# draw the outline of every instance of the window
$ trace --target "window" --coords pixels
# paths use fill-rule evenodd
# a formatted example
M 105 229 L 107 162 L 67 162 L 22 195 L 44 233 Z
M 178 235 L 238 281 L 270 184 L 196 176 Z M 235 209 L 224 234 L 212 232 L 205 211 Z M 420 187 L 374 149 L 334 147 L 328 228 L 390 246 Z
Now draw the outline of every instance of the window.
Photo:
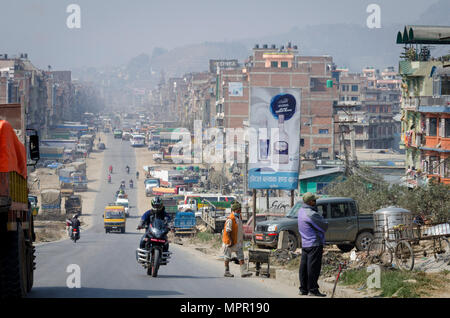
M 317 184 L 316 193 L 319 194 L 327 194 L 326 187 L 329 184 L 325 182 L 318 182 Z
M 352 96 L 351 99 L 353 101 L 358 101 L 358 97 L 356 96 Z
M 434 174 L 438 175 L 439 173 L 439 157 L 435 156 L 430 156 L 429 161 L 429 165 L 428 167 L 429 169 L 428 173 L 430 174 Z
M 284 68 L 288 68 L 288 62 L 286 61 L 282 61 L 281 63 L 281 67 Z
M 450 118 L 445 118 L 445 128 L 444 137 L 446 138 L 450 138 Z
M 351 89 L 353 92 L 357 92 L 358 90 L 358 85 L 353 85 L 352 84 Z
M 350 210 L 347 204 L 348 203 L 332 203 L 331 206 L 331 218 L 341 218 L 345 217 L 350 216 Z
M 444 178 L 450 178 L 450 161 L 449 157 L 448 157 L 443 164 L 443 170 L 444 168 L 443 174 Z
M 437 136 L 437 118 L 429 118 L 429 136 Z
M 319 129 L 319 134 L 328 134 L 329 130 L 327 129 Z
M 302 137 L 300 140 L 300 146 L 303 147 L 304 147 L 304 140 Z
M 325 218 L 327 218 L 327 205 L 317 205 L 316 208 L 317 206 L 317 210 L 319 214 L 320 215 L 321 215 Z
M 278 62 L 276 61 L 271 61 L 271 67 L 276 68 L 278 68 Z

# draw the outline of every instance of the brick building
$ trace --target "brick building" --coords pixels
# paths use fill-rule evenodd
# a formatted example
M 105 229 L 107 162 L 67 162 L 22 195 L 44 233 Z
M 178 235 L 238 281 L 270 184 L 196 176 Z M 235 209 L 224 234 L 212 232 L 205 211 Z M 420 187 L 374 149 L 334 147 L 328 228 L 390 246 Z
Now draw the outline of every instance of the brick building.
M 216 106 L 216 126 L 226 128 L 236 128 L 243 127 L 249 116 L 250 101 L 249 94 L 251 87 L 276 87 L 301 88 L 301 123 L 300 132 L 302 154 L 314 151 L 320 152 L 323 158 L 334 158 L 337 149 L 336 145 L 337 139 L 335 133 L 336 126 L 334 122 L 333 104 L 337 99 L 337 90 L 335 86 L 327 88 L 327 81 L 332 79 L 331 74 L 332 58 L 328 56 L 302 56 L 298 54 L 297 48 L 289 43 L 286 47 L 282 46 L 278 48 L 273 44 L 269 49 L 268 45 L 256 45 L 253 50 L 253 54 L 243 66 L 221 70 L 219 74 L 219 96 Z

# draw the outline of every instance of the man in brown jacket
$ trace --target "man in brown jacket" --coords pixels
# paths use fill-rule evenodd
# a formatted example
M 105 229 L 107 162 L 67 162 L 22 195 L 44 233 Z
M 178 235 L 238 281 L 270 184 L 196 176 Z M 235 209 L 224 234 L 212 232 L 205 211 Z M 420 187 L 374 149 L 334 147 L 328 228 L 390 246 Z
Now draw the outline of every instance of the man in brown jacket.
M 241 217 L 241 206 L 239 202 L 235 201 L 232 205 L 231 209 L 232 213 L 228 217 L 224 227 L 222 240 L 223 244 L 222 248 L 224 253 L 225 271 L 224 277 L 234 277 L 234 275 L 230 273 L 229 268 L 229 263 L 231 259 L 231 254 L 235 253 L 239 261 L 240 267 L 241 277 L 248 277 L 253 274 L 249 272 L 245 269 L 244 261 L 243 244 L 243 223 Z

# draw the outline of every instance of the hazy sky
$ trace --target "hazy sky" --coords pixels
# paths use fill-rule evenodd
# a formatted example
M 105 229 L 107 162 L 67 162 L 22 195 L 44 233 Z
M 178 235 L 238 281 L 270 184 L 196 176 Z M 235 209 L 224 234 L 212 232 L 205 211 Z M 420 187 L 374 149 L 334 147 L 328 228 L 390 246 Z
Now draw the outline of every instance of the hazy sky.
M 0 53 L 16 54 L 25 52 L 36 66 L 43 68 L 50 64 L 55 69 L 70 69 L 74 67 L 91 66 L 118 65 L 125 63 L 131 58 L 141 53 L 150 53 L 154 47 L 163 47 L 169 49 L 179 46 L 210 41 L 228 41 L 259 37 L 286 32 L 294 27 L 323 24 L 346 23 L 365 25 L 368 14 L 365 9 L 373 2 L 381 7 L 381 25 L 404 24 L 415 20 L 429 7 L 438 0 L 274 0 L 106 0 L 1 0 L 0 11 Z M 78 4 L 81 9 L 81 29 L 69 29 L 65 23 L 69 15 L 66 11 L 68 4 Z

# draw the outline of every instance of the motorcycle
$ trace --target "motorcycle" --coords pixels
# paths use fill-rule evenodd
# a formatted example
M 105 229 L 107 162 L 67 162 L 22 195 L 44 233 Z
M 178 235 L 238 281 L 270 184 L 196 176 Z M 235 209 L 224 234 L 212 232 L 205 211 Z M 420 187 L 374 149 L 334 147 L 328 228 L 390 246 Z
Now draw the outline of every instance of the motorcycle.
M 74 243 L 76 243 L 76 241 L 80 239 L 80 236 L 79 229 L 73 228 L 72 229 L 71 239 L 75 242 Z
M 120 185 L 119 189 L 124 190 L 125 190 L 125 181 L 122 181 Z
M 149 227 L 144 239 L 145 245 L 145 249 L 138 248 L 136 251 L 136 256 L 137 262 L 143 266 L 147 271 L 147 275 L 154 277 L 157 277 L 158 272 L 160 265 L 167 265 L 169 262 L 170 256 L 172 253 L 168 251 L 164 251 L 164 247 L 168 244 L 167 238 L 167 234 L 169 230 L 166 224 L 163 220 L 157 219 L 155 218 Z
M 129 186 L 131 188 L 133 188 L 133 183 L 130 179 Z

